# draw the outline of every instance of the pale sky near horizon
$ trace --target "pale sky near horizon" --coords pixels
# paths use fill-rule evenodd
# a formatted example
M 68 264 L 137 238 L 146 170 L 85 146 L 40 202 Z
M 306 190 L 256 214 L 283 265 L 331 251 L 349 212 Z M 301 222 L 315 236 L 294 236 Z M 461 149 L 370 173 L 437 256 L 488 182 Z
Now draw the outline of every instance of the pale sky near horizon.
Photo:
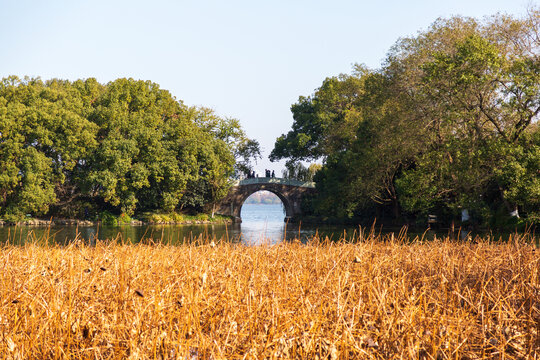
M 414 35 L 425 29 L 439 17 L 459 15 L 481 18 L 500 12 L 520 17 L 525 15 L 527 6 L 538 6 L 538 2 L 527 0 L 456 0 L 452 1 L 392 0 L 382 2 L 342 0 L 324 1 L 291 0 L 259 1 L 174 1 L 156 0 L 150 1 L 0 0 L 0 78 L 11 75 L 74 80 L 95 77 L 99 82 L 106 83 L 120 77 L 128 77 L 156 82 L 186 104 L 211 107 L 221 116 L 238 118 L 249 137 L 259 140 L 263 151 L 263 158 L 255 167 L 258 174 L 264 174 L 264 168 L 274 169 L 279 177 L 284 162 L 270 163 L 268 157 L 277 137 L 289 131 L 293 121 L 289 108 L 301 95 L 310 96 L 326 77 L 350 72 L 354 63 L 362 63 L 371 68 L 379 68 L 388 50 L 399 38 Z

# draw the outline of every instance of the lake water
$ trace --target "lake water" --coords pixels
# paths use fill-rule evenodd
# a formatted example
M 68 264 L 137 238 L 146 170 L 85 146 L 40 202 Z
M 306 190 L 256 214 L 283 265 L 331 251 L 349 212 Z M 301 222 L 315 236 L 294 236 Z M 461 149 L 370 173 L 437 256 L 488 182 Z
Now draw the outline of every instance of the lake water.
M 284 210 L 282 204 L 244 204 L 241 212 L 242 224 L 218 225 L 207 224 L 203 225 L 149 225 L 133 226 L 129 225 L 115 226 L 87 226 L 83 227 L 71 226 L 55 226 L 48 228 L 43 227 L 23 226 L 16 227 L 10 226 L 0 227 L 0 238 L 12 243 L 21 244 L 28 240 L 48 238 L 51 243 L 65 244 L 76 238 L 93 243 L 97 239 L 115 239 L 128 242 L 150 241 L 177 244 L 193 241 L 199 238 L 222 238 L 228 241 L 250 244 L 275 243 L 288 239 L 299 238 L 303 241 L 317 233 L 318 227 L 295 224 L 286 224 Z M 325 227 L 321 232 L 337 240 L 344 231 L 351 232 L 343 227 Z
M 66 244 L 77 238 L 93 244 L 96 238 L 102 240 L 111 239 L 128 242 L 156 242 L 176 244 L 202 239 L 213 238 L 253 245 L 265 243 L 275 243 L 285 240 L 298 239 L 304 241 L 317 235 L 323 238 L 327 236 L 331 239 L 336 240 L 344 237 L 349 238 L 358 234 L 359 227 L 302 225 L 284 223 L 285 214 L 281 204 L 244 204 L 241 211 L 242 223 L 229 225 L 186 225 L 96 226 L 85 227 L 67 226 L 55 226 L 50 228 L 25 226 L 16 227 L 8 226 L 0 227 L 0 238 L 4 242 L 22 244 L 26 241 L 34 239 L 38 240 L 47 238 L 50 243 Z M 436 234 L 430 231 L 425 234 L 426 238 L 432 238 Z M 399 229 L 385 229 L 382 233 L 394 231 L 398 233 Z M 409 236 L 413 237 L 420 234 L 409 232 Z M 508 234 L 502 236 L 503 240 L 508 240 Z M 443 232 L 437 235 L 447 235 Z M 536 236 L 536 242 L 540 241 Z

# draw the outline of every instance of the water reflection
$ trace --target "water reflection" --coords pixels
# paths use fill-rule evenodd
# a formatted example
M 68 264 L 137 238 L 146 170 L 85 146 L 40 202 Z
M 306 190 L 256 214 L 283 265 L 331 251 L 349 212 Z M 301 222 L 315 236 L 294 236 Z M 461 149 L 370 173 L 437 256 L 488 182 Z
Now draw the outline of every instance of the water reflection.
M 54 226 L 49 228 L 24 226 L 14 227 L 8 226 L 0 227 L 0 238 L 4 242 L 23 244 L 28 241 L 39 241 L 45 238 L 49 243 L 66 244 L 75 239 L 79 239 L 91 244 L 95 243 L 96 239 L 105 240 L 115 239 L 120 242 L 151 242 L 171 244 L 180 244 L 208 238 L 214 238 L 232 242 L 240 242 L 248 244 L 276 243 L 287 239 L 300 238 L 304 240 L 316 233 L 317 229 L 313 227 L 301 227 L 297 224 L 285 225 L 284 220 L 285 216 L 282 205 L 278 204 L 265 205 L 245 204 L 242 208 L 242 223 L 230 225 L 185 225 L 97 226 L 82 227 L 72 226 Z M 343 234 L 343 228 L 327 229 L 327 235 L 332 237 L 334 231 Z
M 248 244 L 275 243 L 284 239 L 286 235 L 285 228 L 286 225 L 284 221 L 285 215 L 282 204 L 270 204 L 264 205 L 248 204 L 244 204 L 241 213 L 242 222 L 238 230 L 242 237 L 242 241 Z
M 132 226 L 95 226 L 87 227 L 65 226 L 57 226 L 48 228 L 23 226 L 19 227 L 12 227 L 8 226 L 0 227 L 0 239 L 5 243 L 23 244 L 28 241 L 41 241 L 45 239 L 50 243 L 66 244 L 77 238 L 90 244 L 95 243 L 96 239 L 105 240 L 115 239 L 120 242 L 140 242 L 172 244 L 174 245 L 209 238 L 222 239 L 226 241 L 243 243 L 251 245 L 267 243 L 271 244 L 286 240 L 298 239 L 304 242 L 316 235 L 323 239 L 327 237 L 332 240 L 357 238 L 360 232 L 368 234 L 370 229 L 355 227 L 288 224 L 284 224 L 284 216 L 283 208 L 280 204 L 266 205 L 243 204 L 242 213 L 242 223 L 233 225 L 154 225 Z M 430 231 L 416 233 L 408 231 L 408 238 L 412 240 L 417 237 L 421 239 L 430 240 L 436 236 L 440 238 L 447 236 L 447 232 L 436 232 Z M 466 232 L 455 233 L 453 238 L 467 241 L 474 238 L 474 234 L 470 235 Z M 508 240 L 509 234 L 489 234 L 492 240 Z M 394 232 L 397 238 L 400 229 L 379 229 L 376 234 Z M 540 239 L 536 236 L 534 241 L 539 245 Z

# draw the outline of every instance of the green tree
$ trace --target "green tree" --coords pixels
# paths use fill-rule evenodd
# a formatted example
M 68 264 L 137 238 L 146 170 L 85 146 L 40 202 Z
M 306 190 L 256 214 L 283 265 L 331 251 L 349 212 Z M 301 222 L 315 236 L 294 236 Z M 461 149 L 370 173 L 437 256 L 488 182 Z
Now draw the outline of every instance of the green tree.
M 417 202 L 426 197 L 432 200 L 423 200 L 424 206 L 430 201 L 439 203 L 443 202 L 456 213 L 462 208 L 478 208 L 479 212 L 487 207 L 485 190 L 491 182 L 500 191 L 501 199 L 511 211 L 517 209 L 516 197 L 508 196 L 514 187 L 522 187 L 517 178 L 515 182 L 499 181 L 500 177 L 494 177 L 494 169 L 508 168 L 508 164 L 516 164 L 516 154 L 530 152 L 520 148 L 534 149 L 534 144 L 524 139 L 526 131 L 540 110 L 540 70 L 538 60 L 504 52 L 505 48 L 479 35 L 472 35 L 456 44 L 455 52 L 448 54 L 437 53 L 434 60 L 423 65 L 425 72 L 424 82 L 421 88 L 433 102 L 437 101 L 439 123 L 435 133 L 436 139 L 427 152 L 423 153 L 415 169 L 405 174 L 400 186 L 403 191 L 403 204 L 410 209 L 418 209 Z M 523 178 L 526 183 L 532 180 Z
M 282 172 L 283 178 L 297 180 L 301 181 L 312 182 L 316 173 L 322 168 L 322 164 L 312 163 L 308 167 L 304 166 L 301 162 L 292 162 L 290 161 L 286 163 L 285 168 Z
M 78 164 L 96 143 L 95 139 L 96 127 L 84 117 L 88 110 L 87 95 L 68 81 L 52 80 L 44 82 L 39 79 L 20 79 L 16 77 L 2 79 L 0 87 L 0 213 L 19 219 L 24 213 L 44 214 L 57 199 L 55 189 L 63 188 Z M 88 80 L 88 85 L 94 81 Z
M 99 127 L 99 145 L 90 158 L 86 180 L 87 187 L 96 195 L 102 196 L 104 200 L 114 206 L 119 207 L 121 211 L 129 214 L 133 213 L 139 201 L 139 192 L 145 193 L 145 189 L 159 189 L 167 171 L 170 176 L 168 180 L 186 184 L 184 180 L 174 176 L 177 166 L 163 145 L 164 129 L 163 125 L 165 120 L 176 115 L 180 110 L 179 105 L 168 92 L 160 89 L 157 84 L 129 79 L 119 79 L 107 85 L 107 89 L 95 102 L 93 112 L 90 117 Z M 165 204 L 164 199 L 169 198 L 160 191 L 151 195 L 146 191 L 146 199 L 155 206 L 158 202 L 161 206 L 174 207 L 175 204 Z
M 505 16 L 496 16 L 483 23 L 470 18 L 456 17 L 438 20 L 427 30 L 413 37 L 400 39 L 391 49 L 381 69 L 375 71 L 357 70 L 351 75 L 326 79 L 311 97 L 302 97 L 292 108 L 294 121 L 292 131 L 278 138 L 270 159 L 288 158 L 291 163 L 301 160 L 322 158 L 323 166 L 316 176 L 318 195 L 313 201 L 315 211 L 322 215 L 345 217 L 378 215 L 372 211 L 391 209 L 394 217 L 399 218 L 403 207 L 410 217 L 435 212 L 447 217 L 457 216 L 462 209 L 471 209 L 486 220 L 502 203 L 510 210 L 520 209 L 533 217 L 537 208 L 538 158 L 536 131 L 540 105 L 538 38 L 539 11 L 531 8 L 527 19 L 516 19 Z
M 231 185 L 231 178 L 247 172 L 251 169 L 251 162 L 261 156 L 258 142 L 248 138 L 242 129 L 237 119 L 218 117 L 211 108 L 188 108 L 188 116 L 199 129 L 199 134 L 191 143 L 194 148 L 195 162 L 197 171 L 194 175 L 194 181 L 190 183 L 189 187 L 182 204 L 194 206 L 201 210 L 210 211 L 213 217 L 216 204 L 226 195 Z
M 187 107 L 153 82 L 121 78 L 103 86 L 94 79 L 80 80 L 73 82 L 59 80 L 21 79 L 9 76 L 0 83 L 0 216 L 17 219 L 25 214 L 42 215 L 52 210 L 56 214 L 72 216 L 89 204 L 108 210 L 131 214 L 138 210 L 160 210 L 171 211 L 187 207 L 201 211 L 210 211 L 226 193 L 235 172 L 245 171 L 260 154 L 258 143 L 247 137 L 238 120 L 222 118 L 205 108 Z
M 332 153 L 345 150 L 354 139 L 354 132 L 358 123 L 358 117 L 356 113 L 356 105 L 363 86 L 362 81 L 363 77 L 358 76 L 368 71 L 364 67 L 356 65 L 354 75 L 341 75 L 337 77 L 327 78 L 313 96 L 309 97 L 301 96 L 296 104 L 292 105 L 291 109 L 294 121 L 292 126 L 292 130 L 278 138 L 270 155 L 271 161 L 288 158 L 295 162 L 299 160 L 315 160 L 326 157 Z
M 247 173 L 252 170 L 252 163 L 261 157 L 259 144 L 256 140 L 248 138 L 245 132 L 242 128 L 238 119 L 230 118 L 224 118 L 217 116 L 213 110 L 204 107 L 200 108 L 191 108 L 190 111 L 195 123 L 203 130 L 212 134 L 216 138 L 223 141 L 232 152 L 236 162 L 234 168 L 236 176 Z

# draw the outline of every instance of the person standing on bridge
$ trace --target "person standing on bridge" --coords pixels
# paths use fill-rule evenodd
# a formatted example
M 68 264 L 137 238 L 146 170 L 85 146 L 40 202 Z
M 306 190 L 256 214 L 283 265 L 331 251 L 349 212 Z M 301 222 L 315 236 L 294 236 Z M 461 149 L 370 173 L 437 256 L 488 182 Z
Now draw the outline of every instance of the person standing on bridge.
M 272 170 L 271 177 L 274 178 L 275 178 L 275 172 L 276 171 Z

